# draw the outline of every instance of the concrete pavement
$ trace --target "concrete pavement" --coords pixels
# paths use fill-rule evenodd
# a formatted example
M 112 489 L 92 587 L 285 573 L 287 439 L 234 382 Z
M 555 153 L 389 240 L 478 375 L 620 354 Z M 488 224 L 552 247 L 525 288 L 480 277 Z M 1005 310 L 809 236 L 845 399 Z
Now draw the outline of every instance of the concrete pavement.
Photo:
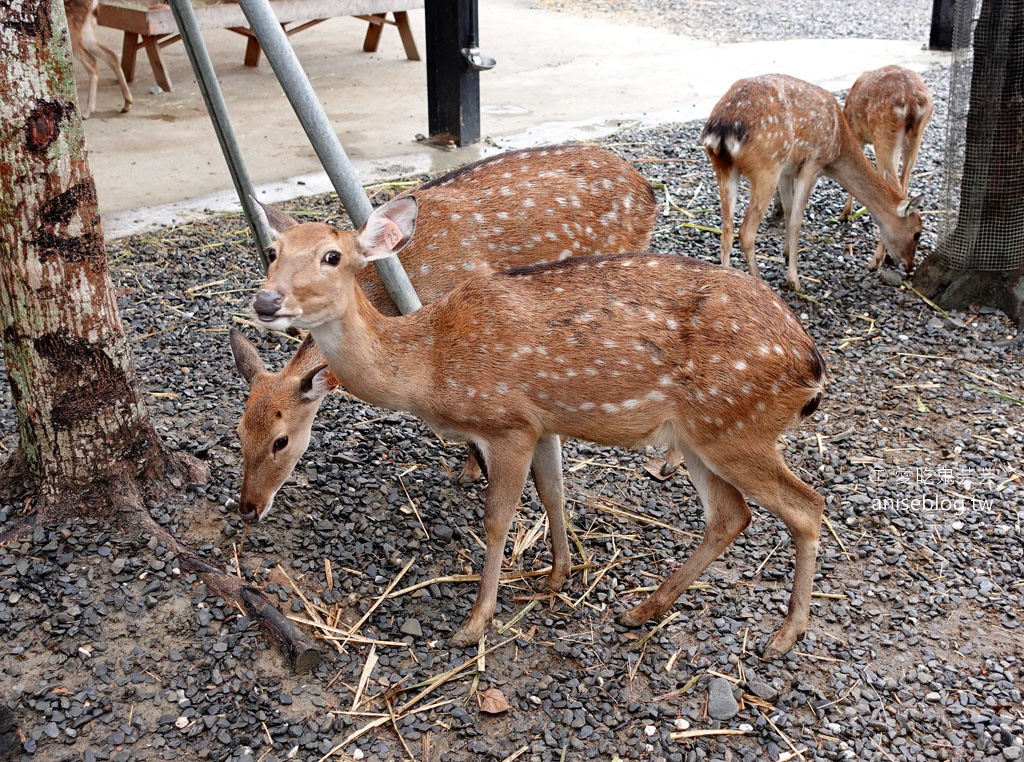
M 396 29 L 386 28 L 380 53 L 361 52 L 365 23 L 351 18 L 334 19 L 292 37 L 292 43 L 364 183 L 459 165 L 494 151 L 556 141 L 601 137 L 625 123 L 653 124 L 704 118 L 733 80 L 772 71 L 791 74 L 833 90 L 848 87 L 862 71 L 894 62 L 919 71 L 948 61 L 948 54 L 932 52 L 921 42 L 852 39 L 718 44 L 693 40 L 660 29 L 549 10 L 527 0 L 487 0 L 480 4 L 480 50 L 498 60 L 497 68 L 481 74 L 482 143 L 450 152 L 416 141 L 416 136 L 427 132 L 425 62 L 407 61 Z M 120 97 L 110 71 L 102 73 L 97 111 L 84 127 L 107 237 L 113 237 L 238 206 L 219 147 L 181 44 L 165 48 L 162 55 L 176 88 L 172 94 L 158 91 L 144 55 L 137 61 L 133 111 L 119 115 Z M 252 179 L 272 201 L 331 189 L 272 71 L 264 60 L 257 69 L 243 67 L 244 38 L 218 29 L 204 33 Z M 409 12 L 421 56 L 425 58 L 422 10 Z M 119 32 L 102 28 L 101 38 L 120 51 Z

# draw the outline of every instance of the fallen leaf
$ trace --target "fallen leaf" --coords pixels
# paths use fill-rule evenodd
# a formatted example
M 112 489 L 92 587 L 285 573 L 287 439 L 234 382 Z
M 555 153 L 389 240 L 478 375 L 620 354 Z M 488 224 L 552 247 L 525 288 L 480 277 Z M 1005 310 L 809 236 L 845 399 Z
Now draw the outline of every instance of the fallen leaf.
M 509 710 L 511 707 L 504 695 L 498 688 L 489 688 L 477 694 L 478 700 L 480 707 L 480 711 L 489 714 L 499 714 Z

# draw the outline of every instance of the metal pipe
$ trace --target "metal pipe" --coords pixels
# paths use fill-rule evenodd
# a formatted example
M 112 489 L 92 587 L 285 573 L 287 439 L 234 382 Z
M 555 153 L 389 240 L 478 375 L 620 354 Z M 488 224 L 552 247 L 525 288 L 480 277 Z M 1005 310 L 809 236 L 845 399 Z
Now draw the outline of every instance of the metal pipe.
M 347 156 L 279 22 L 275 16 L 268 0 L 238 0 L 250 26 L 350 218 L 355 227 L 360 228 L 372 211 L 372 207 Z M 418 310 L 421 304 L 397 256 L 374 261 L 382 279 L 396 305 L 403 315 Z
M 189 0 L 170 0 L 170 6 L 202 94 L 237 194 L 242 205 L 245 216 L 256 241 L 260 260 L 265 272 L 268 266 L 267 251 L 272 239 L 264 217 L 254 208 L 255 191 L 241 152 L 214 69 L 203 39 L 194 10 Z

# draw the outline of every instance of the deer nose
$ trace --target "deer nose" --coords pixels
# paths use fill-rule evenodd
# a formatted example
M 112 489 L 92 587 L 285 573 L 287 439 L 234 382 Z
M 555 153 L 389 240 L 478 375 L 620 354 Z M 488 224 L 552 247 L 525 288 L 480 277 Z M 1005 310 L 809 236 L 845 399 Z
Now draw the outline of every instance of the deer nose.
M 239 506 L 238 511 L 239 516 L 247 523 L 256 523 L 259 519 L 258 513 L 254 505 L 250 504 L 244 502 Z
M 278 313 L 284 301 L 284 295 L 277 291 L 266 289 L 261 289 L 257 294 L 253 303 L 253 309 L 260 317 L 272 317 Z

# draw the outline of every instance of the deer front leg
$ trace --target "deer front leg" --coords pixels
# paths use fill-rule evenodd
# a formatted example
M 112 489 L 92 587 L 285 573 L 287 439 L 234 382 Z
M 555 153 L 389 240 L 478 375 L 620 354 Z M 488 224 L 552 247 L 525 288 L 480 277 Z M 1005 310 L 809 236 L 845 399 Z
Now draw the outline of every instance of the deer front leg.
M 517 509 L 528 472 L 536 440 L 523 436 L 478 442 L 487 466 L 489 484 L 487 490 L 484 521 L 486 541 L 485 561 L 476 601 L 468 618 L 450 639 L 451 646 L 465 647 L 478 643 L 494 614 L 505 543 L 511 523 Z

